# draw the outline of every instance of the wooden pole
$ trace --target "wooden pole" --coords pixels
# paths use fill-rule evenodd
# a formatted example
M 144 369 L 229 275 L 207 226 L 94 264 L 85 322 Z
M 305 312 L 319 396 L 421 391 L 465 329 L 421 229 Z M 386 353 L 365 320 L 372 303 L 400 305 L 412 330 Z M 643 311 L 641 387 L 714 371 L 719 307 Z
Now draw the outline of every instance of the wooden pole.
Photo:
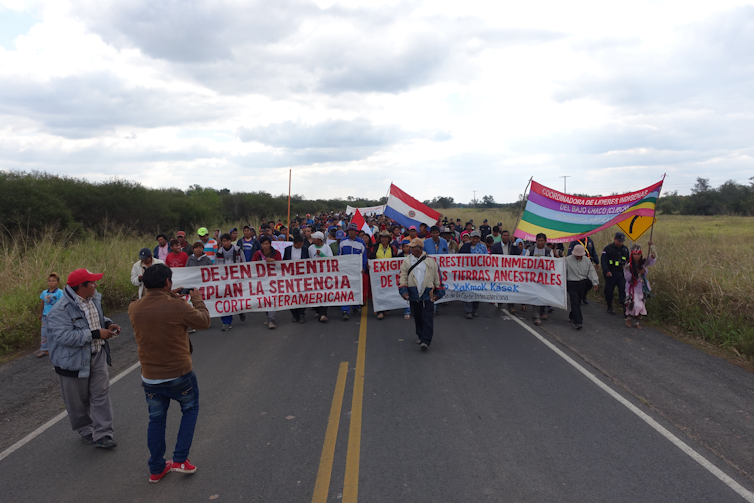
M 514 233 L 516 229 L 517 229 L 523 209 L 524 205 L 524 201 L 526 200 L 526 194 L 531 183 L 533 179 L 533 177 L 532 176 L 528 182 L 522 197 L 522 201 L 516 220 L 516 224 L 514 227 Z
M 291 216 L 290 218 L 291 212 L 291 185 L 292 169 L 289 169 L 289 182 L 288 205 L 287 226 L 286 237 L 287 242 L 290 238 Z
M 650 235 L 649 242 L 653 242 L 653 234 L 654 222 L 657 218 L 653 217 L 653 222 L 650 231 Z M 660 193 L 661 195 L 661 189 L 659 193 L 658 192 L 658 197 L 655 204 L 656 204 L 655 209 L 655 215 L 657 211 L 657 201 L 659 201 Z M 667 174 L 663 174 L 663 185 L 666 175 Z

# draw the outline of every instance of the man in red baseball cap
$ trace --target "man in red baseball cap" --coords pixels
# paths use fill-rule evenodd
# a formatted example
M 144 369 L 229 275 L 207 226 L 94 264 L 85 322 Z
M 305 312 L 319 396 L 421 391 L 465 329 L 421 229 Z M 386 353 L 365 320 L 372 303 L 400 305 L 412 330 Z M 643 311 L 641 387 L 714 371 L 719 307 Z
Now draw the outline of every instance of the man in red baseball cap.
M 178 231 L 176 234 L 176 238 L 179 242 L 181 249 L 181 251 L 186 252 L 190 256 L 193 252 L 193 243 L 186 241 L 186 235 L 185 231 Z
M 101 304 L 101 295 L 96 291 L 97 283 L 103 276 L 84 269 L 78 269 L 69 274 L 63 296 L 48 315 L 48 341 L 51 361 L 59 378 L 62 396 L 73 430 L 80 434 L 84 442 L 103 448 L 111 448 L 117 445 L 113 438 L 113 415 L 109 392 L 110 387 L 107 366 L 111 364 L 108 340 L 119 333 L 121 328 L 104 315 Z

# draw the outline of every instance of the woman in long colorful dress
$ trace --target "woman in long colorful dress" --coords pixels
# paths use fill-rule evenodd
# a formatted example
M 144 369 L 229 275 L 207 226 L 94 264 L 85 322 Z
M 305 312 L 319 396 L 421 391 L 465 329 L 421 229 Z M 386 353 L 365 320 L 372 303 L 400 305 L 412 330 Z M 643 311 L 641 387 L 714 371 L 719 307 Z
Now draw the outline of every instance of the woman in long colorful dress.
M 651 295 L 651 287 L 647 275 L 647 268 L 656 264 L 656 254 L 650 241 L 650 255 L 646 258 L 643 257 L 643 253 L 640 245 L 635 244 L 631 247 L 630 256 L 630 260 L 626 265 L 624 269 L 626 296 L 626 318 L 625 323 L 628 328 L 635 326 L 638 330 L 643 328 L 640 324 L 640 317 L 647 314 L 646 307 L 646 301 Z

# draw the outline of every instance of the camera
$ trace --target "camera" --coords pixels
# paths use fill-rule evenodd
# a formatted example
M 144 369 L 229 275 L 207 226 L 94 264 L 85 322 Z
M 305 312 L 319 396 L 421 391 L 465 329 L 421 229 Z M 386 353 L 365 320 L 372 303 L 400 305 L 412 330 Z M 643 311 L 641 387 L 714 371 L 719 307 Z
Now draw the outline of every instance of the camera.
M 191 294 L 194 290 L 194 288 L 182 288 L 179 293 L 181 295 L 187 295 Z

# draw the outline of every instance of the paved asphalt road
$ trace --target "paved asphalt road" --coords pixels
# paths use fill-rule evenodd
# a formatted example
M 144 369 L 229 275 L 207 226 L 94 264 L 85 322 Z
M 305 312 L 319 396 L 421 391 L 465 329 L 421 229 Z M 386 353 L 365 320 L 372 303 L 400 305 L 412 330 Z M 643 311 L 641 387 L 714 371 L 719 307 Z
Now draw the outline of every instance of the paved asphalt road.
M 379 322 L 373 315 L 344 322 L 332 315 L 330 324 L 315 323 L 310 314 L 305 325 L 291 324 L 288 312 L 278 312 L 278 329 L 266 330 L 263 313 L 251 315 L 228 333 L 219 332 L 219 319 L 210 329 L 193 335 L 194 364 L 199 383 L 201 410 L 190 458 L 199 467 L 196 475 L 170 474 L 157 485 L 148 484 L 146 436 L 147 414 L 138 369 L 111 386 L 118 447 L 108 452 L 84 445 L 70 429 L 67 417 L 0 462 L 0 500 L 4 502 L 146 502 L 232 501 L 261 502 L 357 501 L 377 502 L 736 502 L 744 499 L 513 320 L 488 305 L 481 305 L 479 319 L 464 320 L 460 303 L 452 303 L 436 319 L 435 341 L 426 354 L 414 343 L 413 324 L 396 312 Z M 750 491 L 751 484 L 696 444 L 690 446 Z M 173 403 L 168 424 L 169 454 L 177 432 L 181 411 Z M 619 388 L 618 392 L 688 444 L 688 439 Z M 364 353 L 363 396 L 357 367 L 359 346 Z M 344 388 L 336 388 L 341 362 L 348 362 Z M 331 465 L 323 452 L 335 439 Z M 324 498 L 313 495 L 318 479 Z

